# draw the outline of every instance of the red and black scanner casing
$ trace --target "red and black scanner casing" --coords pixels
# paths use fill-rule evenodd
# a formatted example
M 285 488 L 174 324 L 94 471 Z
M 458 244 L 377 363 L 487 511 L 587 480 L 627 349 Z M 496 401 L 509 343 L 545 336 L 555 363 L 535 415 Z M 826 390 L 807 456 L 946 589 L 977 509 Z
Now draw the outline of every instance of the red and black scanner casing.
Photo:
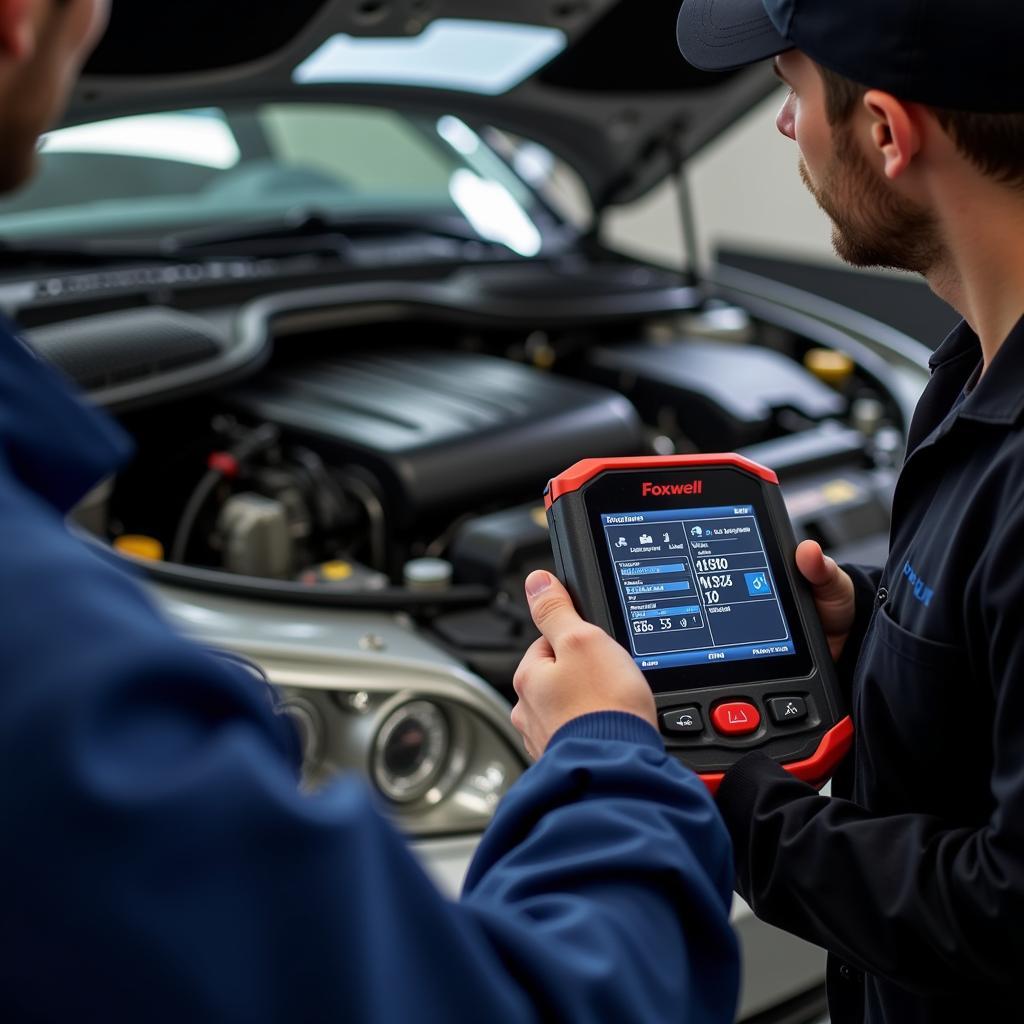
M 755 750 L 770 756 L 794 775 L 814 785 L 823 785 L 850 749 L 854 729 L 843 705 L 829 649 L 808 586 L 794 567 L 795 539 L 775 472 L 735 454 L 597 459 L 582 460 L 549 483 L 545 497 L 556 569 L 584 619 L 601 627 L 630 650 L 628 626 L 616 592 L 615 572 L 601 520 L 602 513 L 663 512 L 721 506 L 748 506 L 754 511 L 779 606 L 789 627 L 793 655 L 643 671 L 654 692 L 667 749 L 699 773 L 711 790 L 717 789 L 725 771 L 744 755 Z M 728 734 L 724 712 L 745 707 L 744 734 Z M 701 727 L 682 735 L 665 727 L 678 711 Z M 777 711 L 792 702 L 804 712 L 798 721 L 777 720 Z

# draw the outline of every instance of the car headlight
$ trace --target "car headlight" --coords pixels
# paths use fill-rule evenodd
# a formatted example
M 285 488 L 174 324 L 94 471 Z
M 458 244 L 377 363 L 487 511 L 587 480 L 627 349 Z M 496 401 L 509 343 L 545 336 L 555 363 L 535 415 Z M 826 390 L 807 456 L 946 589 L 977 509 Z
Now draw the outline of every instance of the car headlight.
M 302 608 L 301 615 L 279 605 L 206 595 L 201 605 L 192 593 L 185 602 L 178 595 L 164 594 L 164 605 L 172 620 L 251 674 L 255 685 L 263 687 L 278 714 L 289 719 L 303 748 L 302 789 L 313 792 L 346 775 L 360 774 L 380 797 L 381 807 L 412 840 L 478 835 L 487 827 L 501 799 L 528 766 L 529 758 L 510 720 L 511 706 L 502 695 L 419 634 L 413 622 L 403 616 L 354 613 L 340 616 L 331 609 Z
M 509 722 L 507 704 L 484 684 L 473 681 L 464 673 L 440 673 L 422 665 L 404 665 L 383 677 L 359 668 L 357 682 L 345 668 L 318 658 L 258 656 L 254 657 L 272 685 L 277 712 L 293 721 L 303 749 L 303 788 L 313 792 L 348 772 L 362 774 L 382 797 L 382 807 L 411 838 L 479 833 L 487 826 L 503 796 L 526 768 L 526 756 Z
M 450 730 L 444 713 L 436 703 L 423 700 L 415 700 L 403 704 L 389 714 L 381 726 L 374 741 L 372 760 L 372 778 L 382 793 L 396 803 L 412 802 L 424 797 L 441 778 L 449 762 L 452 751 Z

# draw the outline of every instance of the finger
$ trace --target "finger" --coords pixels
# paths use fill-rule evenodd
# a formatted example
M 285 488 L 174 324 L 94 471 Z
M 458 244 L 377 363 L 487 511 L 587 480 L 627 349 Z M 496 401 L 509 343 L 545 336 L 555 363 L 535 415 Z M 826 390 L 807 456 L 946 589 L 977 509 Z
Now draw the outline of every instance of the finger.
M 578 629 L 583 621 L 576 611 L 568 593 L 560 582 L 550 573 L 543 571 L 535 571 L 526 579 L 526 591 L 532 618 L 537 627 L 549 642 L 556 655 L 559 648 L 560 639 Z
M 525 714 L 523 702 L 519 701 L 513 708 L 510 717 L 511 724 L 521 736 L 524 735 L 525 723 Z
M 513 709 L 511 716 L 511 723 L 521 737 L 525 749 L 531 759 L 536 760 L 537 755 L 530 737 L 530 717 L 523 702 L 519 701 Z
M 550 643 L 545 638 L 541 637 L 528 648 L 514 674 L 512 682 L 515 693 L 522 697 L 528 680 L 535 674 L 542 664 L 553 664 L 555 659 Z
M 554 661 L 555 657 L 553 648 L 547 638 L 543 636 L 535 641 L 526 651 L 520 663 L 520 670 L 528 672 L 541 663 Z
M 835 561 L 829 557 L 825 555 L 819 543 L 812 541 L 805 541 L 797 547 L 796 556 L 796 563 L 801 573 L 815 589 L 825 588 L 834 584 L 838 575 L 838 567 Z
M 827 624 L 827 628 L 848 629 L 852 623 L 853 586 L 849 578 L 833 559 L 824 555 L 819 545 L 813 542 L 806 542 L 797 549 L 797 563 L 800 570 L 812 585 L 814 599 L 820 611 L 830 608 L 845 613 L 849 612 L 850 621 L 844 625 L 834 622 Z

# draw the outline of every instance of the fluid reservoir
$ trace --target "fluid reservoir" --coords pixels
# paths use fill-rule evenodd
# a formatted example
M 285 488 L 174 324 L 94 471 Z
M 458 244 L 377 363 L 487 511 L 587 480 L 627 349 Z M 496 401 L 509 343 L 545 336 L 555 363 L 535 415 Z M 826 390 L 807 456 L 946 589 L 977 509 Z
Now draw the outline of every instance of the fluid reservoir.
M 418 590 L 442 590 L 450 586 L 453 576 L 453 567 L 451 563 L 445 560 L 436 558 L 419 558 L 411 560 L 404 565 L 403 574 L 405 585 L 411 589 Z
M 287 510 L 282 502 L 254 493 L 243 493 L 232 496 L 224 505 L 218 520 L 218 531 L 223 535 L 224 565 L 229 572 L 262 578 L 285 579 L 291 575 L 293 562 L 293 544 Z

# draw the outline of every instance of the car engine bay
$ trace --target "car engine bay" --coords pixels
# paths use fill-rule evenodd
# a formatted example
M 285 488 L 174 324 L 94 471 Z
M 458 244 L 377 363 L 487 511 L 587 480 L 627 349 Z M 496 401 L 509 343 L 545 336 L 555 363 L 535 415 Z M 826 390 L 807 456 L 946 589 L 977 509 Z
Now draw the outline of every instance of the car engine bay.
M 140 574 L 170 623 L 220 656 L 243 663 L 295 728 L 302 747 L 302 787 L 316 789 L 345 773 L 360 773 L 446 893 L 457 893 L 480 834 L 530 761 L 509 720 L 514 670 L 537 635 L 523 596 L 523 579 L 534 568 L 554 568 L 542 496 L 548 480 L 582 458 L 736 450 L 777 470 L 797 537 L 817 539 L 837 559 L 878 563 L 886 557 L 891 499 L 913 405 L 927 378 L 926 361 L 877 324 L 843 323 L 809 296 L 777 293 L 768 279 L 725 279 L 699 287 L 679 274 L 597 252 L 525 262 L 475 244 L 412 235 L 364 242 L 365 258 L 297 254 L 50 268 L 31 280 L 0 276 L 0 299 L 25 327 L 30 344 L 117 419 L 137 444 L 132 464 L 86 499 L 72 517 L 100 553 Z M 805 993 L 820 1007 L 821 957 L 815 948 L 763 925 L 741 906 L 733 917 L 749 962 L 759 962 L 766 944 L 790 966 L 744 996 L 742 1019 Z
M 841 556 L 884 553 L 890 495 L 905 426 L 903 409 L 877 378 L 847 355 L 771 323 L 759 321 L 734 304 L 715 299 L 699 310 L 607 317 L 579 314 L 529 324 L 466 322 L 466 318 L 393 307 L 295 309 L 277 320 L 261 356 L 225 385 L 215 382 L 150 400 L 112 404 L 139 447 L 135 462 L 79 515 L 91 530 L 126 555 L 145 554 L 158 576 L 162 567 L 216 576 L 220 589 L 260 581 L 277 585 L 276 596 L 406 612 L 445 649 L 507 696 L 520 656 L 536 635 L 521 595 L 523 577 L 536 568 L 552 568 L 541 495 L 548 479 L 581 458 L 740 449 L 780 472 L 798 532 Z M 38 347 L 93 392 L 201 364 L 223 348 L 224 315 L 147 307 L 40 327 L 32 336 Z M 526 288 L 519 320 L 530 323 Z M 121 330 L 131 335 L 132 345 L 118 344 Z

